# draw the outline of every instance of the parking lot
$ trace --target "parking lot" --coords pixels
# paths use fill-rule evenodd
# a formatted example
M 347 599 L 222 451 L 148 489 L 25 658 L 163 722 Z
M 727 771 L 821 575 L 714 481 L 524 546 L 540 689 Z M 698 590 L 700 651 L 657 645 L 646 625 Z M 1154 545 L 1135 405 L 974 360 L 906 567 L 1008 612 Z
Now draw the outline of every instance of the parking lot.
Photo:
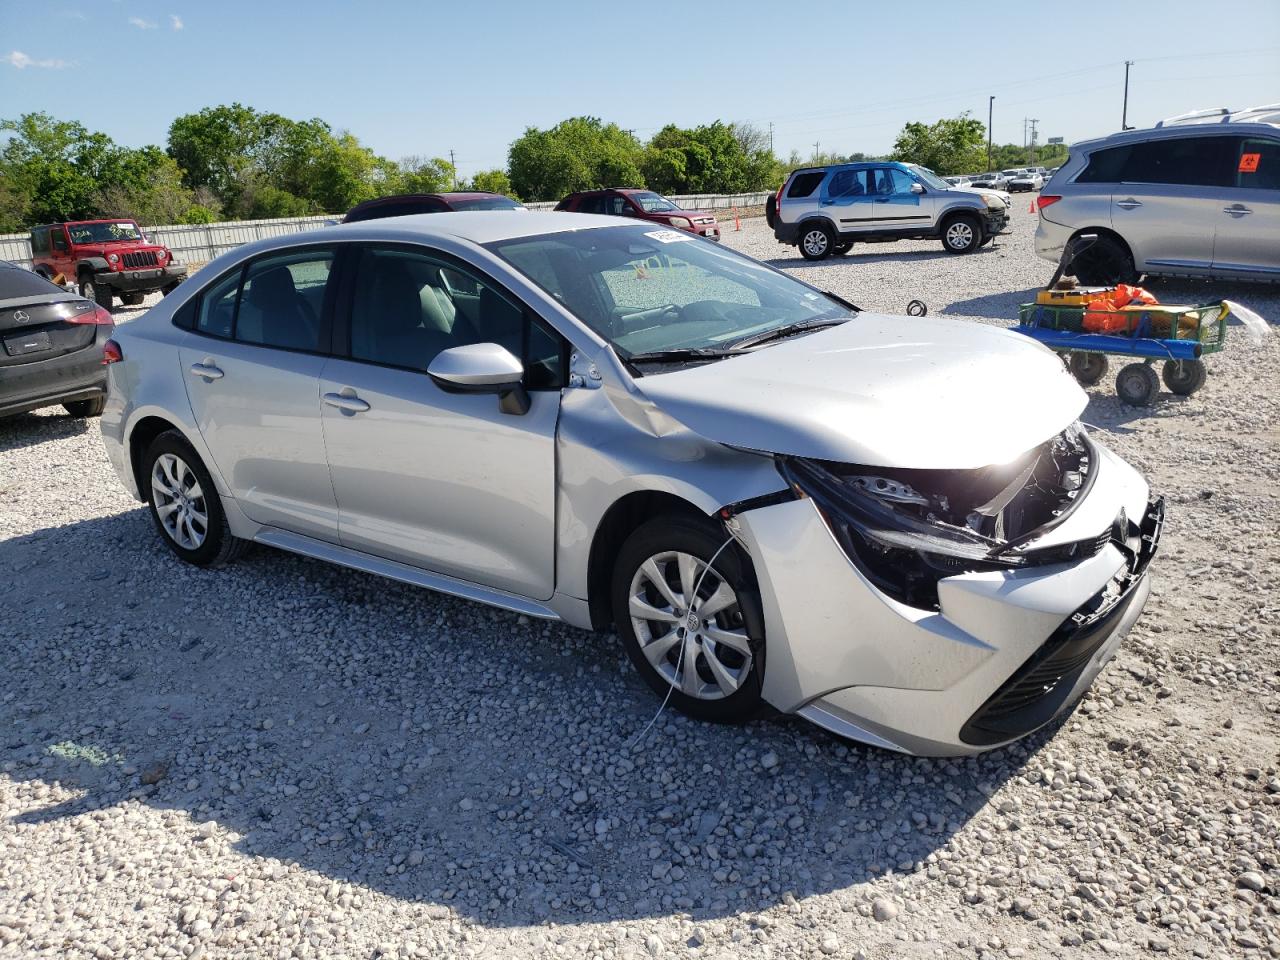
M 67 418 L 59 407 L 0 421 L 0 566 L 7 584 L 0 629 L 0 957 L 508 957 L 1051 957 L 1080 955 L 1280 956 L 1280 771 L 1280 491 L 1280 337 L 1255 347 L 1236 325 L 1202 392 L 1136 410 L 1116 400 L 1112 374 L 1091 390 L 1085 421 L 1168 499 L 1168 522 L 1148 611 L 1074 714 L 1020 744 L 965 761 L 915 759 L 846 743 L 791 717 L 721 728 L 665 712 L 640 744 L 628 747 L 657 707 L 615 640 L 518 616 L 260 547 L 221 570 L 179 565 L 107 464 L 95 423 Z M 897 313 L 919 298 L 933 315 L 1008 323 L 1053 270 L 1032 251 L 1033 218 L 1017 195 L 1011 235 L 971 256 L 948 256 L 936 240 L 855 246 L 850 255 L 812 264 L 775 242 L 761 218 L 726 224 L 725 242 L 869 309 Z M 1280 288 L 1163 282 L 1151 288 L 1165 302 L 1236 299 L 1280 324 Z

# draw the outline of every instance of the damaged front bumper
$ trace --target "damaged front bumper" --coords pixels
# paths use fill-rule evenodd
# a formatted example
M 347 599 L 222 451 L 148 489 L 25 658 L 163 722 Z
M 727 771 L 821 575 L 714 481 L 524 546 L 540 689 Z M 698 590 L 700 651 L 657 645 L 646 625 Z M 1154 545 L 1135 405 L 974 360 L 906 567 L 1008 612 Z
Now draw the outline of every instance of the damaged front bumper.
M 890 749 L 921 755 L 961 755 L 979 752 L 1024 736 L 1070 708 L 1089 686 L 1140 614 L 1150 589 L 1147 569 L 1159 539 L 1164 506 L 1149 501 L 1149 488 L 1136 471 L 1106 449 L 1095 445 L 1089 489 L 1076 506 L 1030 547 L 1093 542 L 1094 551 L 1052 564 L 968 572 L 938 579 L 936 607 L 912 606 L 881 591 L 840 544 L 813 499 L 803 498 L 746 511 L 738 516 L 742 538 L 756 562 L 768 640 L 768 663 L 762 688 L 765 699 L 783 712 L 795 712 L 839 734 Z

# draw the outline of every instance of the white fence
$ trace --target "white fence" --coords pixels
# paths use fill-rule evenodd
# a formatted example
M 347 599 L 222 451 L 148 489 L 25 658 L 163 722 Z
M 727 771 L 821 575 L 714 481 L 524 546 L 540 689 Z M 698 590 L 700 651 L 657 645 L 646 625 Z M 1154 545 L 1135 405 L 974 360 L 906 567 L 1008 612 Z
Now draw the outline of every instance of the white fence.
M 327 215 L 309 217 L 255 220 L 195 225 L 168 225 L 143 228 L 149 239 L 170 249 L 178 260 L 191 264 L 202 264 L 242 244 L 265 238 L 302 232 L 321 228 L 325 222 L 337 218 Z M 763 192 L 726 195 L 697 195 L 673 196 L 669 198 L 686 209 L 728 210 L 763 205 L 768 194 Z M 31 266 L 31 252 L 28 233 L 0 234 L 0 258 L 27 267 Z M 549 210 L 556 205 L 553 201 L 526 204 L 531 210 Z

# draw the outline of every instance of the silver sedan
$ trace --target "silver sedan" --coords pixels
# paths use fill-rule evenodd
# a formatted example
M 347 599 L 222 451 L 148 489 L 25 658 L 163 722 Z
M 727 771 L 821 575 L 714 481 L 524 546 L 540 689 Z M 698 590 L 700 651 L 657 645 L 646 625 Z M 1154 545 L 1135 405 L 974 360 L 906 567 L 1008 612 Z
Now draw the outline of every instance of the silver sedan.
M 1023 336 L 960 321 L 873 315 L 731 250 L 657 225 L 575 214 L 451 213 L 354 224 L 247 245 L 224 256 L 113 338 L 103 438 L 124 486 L 149 505 L 161 540 L 182 560 L 202 566 L 225 562 L 256 542 L 536 616 L 618 634 L 641 676 L 676 708 L 708 720 L 743 721 L 771 704 L 861 742 L 931 756 L 972 753 L 1023 737 L 1072 707 L 1112 655 L 1146 602 L 1163 509 L 1137 472 L 1091 439 L 1077 421 L 1086 398 L 1055 356 Z

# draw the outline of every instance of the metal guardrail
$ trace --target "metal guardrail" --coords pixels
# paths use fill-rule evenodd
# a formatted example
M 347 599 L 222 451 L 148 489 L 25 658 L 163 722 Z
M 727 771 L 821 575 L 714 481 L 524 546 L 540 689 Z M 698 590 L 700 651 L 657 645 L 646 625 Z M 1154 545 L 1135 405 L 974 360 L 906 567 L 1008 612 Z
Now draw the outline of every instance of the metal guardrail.
M 193 225 L 167 225 L 144 227 L 143 231 L 148 238 L 169 248 L 178 260 L 190 264 L 202 264 L 242 244 L 265 238 L 302 232 L 322 227 L 325 222 L 337 218 L 329 214 L 307 217 L 225 222 Z M 763 205 L 768 192 L 718 195 L 692 195 L 672 196 L 668 198 L 686 209 L 725 210 Z M 28 233 L 0 234 L 0 258 L 28 268 L 33 264 Z M 555 205 L 554 201 L 525 204 L 532 210 L 551 210 Z

